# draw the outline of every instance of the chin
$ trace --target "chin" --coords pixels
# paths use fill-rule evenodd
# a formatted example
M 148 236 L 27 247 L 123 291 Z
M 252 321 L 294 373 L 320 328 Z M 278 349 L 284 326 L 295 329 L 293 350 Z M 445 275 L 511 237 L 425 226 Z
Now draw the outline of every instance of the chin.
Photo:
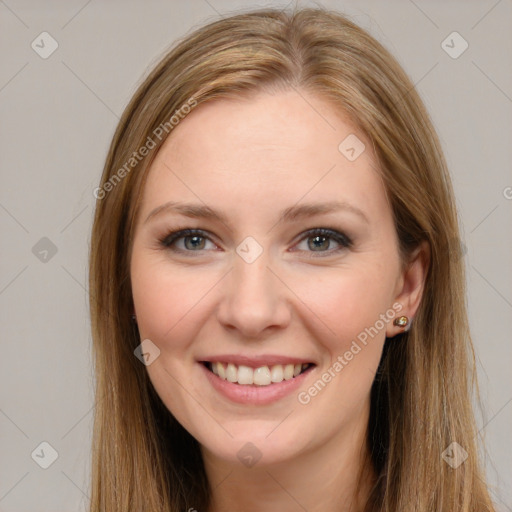
M 278 426 L 280 421 L 267 422 L 263 426 L 261 421 L 248 421 L 243 426 L 238 424 L 238 428 L 229 430 L 233 437 L 226 435 L 221 438 L 213 439 L 209 436 L 202 439 L 198 439 L 203 449 L 216 459 L 220 459 L 226 463 L 245 466 L 249 468 L 275 465 L 288 462 L 299 456 L 311 447 L 316 444 L 313 439 L 307 439 L 304 435 L 304 426 L 301 425 L 302 434 L 294 435 L 290 430 L 290 426 L 284 427 L 284 425 Z

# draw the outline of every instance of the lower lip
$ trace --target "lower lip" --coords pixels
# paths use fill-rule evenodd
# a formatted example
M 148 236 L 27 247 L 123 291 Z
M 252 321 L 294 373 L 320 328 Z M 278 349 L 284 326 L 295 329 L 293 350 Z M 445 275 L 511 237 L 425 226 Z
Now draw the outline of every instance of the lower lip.
M 204 364 L 199 363 L 205 373 L 207 378 L 211 384 L 218 392 L 234 402 L 242 404 L 248 404 L 265 405 L 277 401 L 282 398 L 291 394 L 300 386 L 315 367 L 313 365 L 299 375 L 291 379 L 265 386 L 251 385 L 242 385 L 230 382 L 219 377 L 208 369 Z

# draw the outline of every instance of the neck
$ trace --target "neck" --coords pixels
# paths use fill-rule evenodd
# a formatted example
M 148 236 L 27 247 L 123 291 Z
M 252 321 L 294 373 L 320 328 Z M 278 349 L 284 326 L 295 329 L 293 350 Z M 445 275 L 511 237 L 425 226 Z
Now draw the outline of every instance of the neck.
M 291 460 L 265 465 L 259 463 L 249 468 L 231 461 L 221 460 L 202 447 L 203 458 L 206 472 L 211 489 L 211 498 L 208 512 L 226 512 L 234 510 L 242 510 L 246 512 L 272 512 L 292 510 L 351 512 L 363 512 L 375 476 L 371 466 L 366 437 L 366 422 L 363 428 L 347 428 L 330 438 L 329 442 L 299 454 Z

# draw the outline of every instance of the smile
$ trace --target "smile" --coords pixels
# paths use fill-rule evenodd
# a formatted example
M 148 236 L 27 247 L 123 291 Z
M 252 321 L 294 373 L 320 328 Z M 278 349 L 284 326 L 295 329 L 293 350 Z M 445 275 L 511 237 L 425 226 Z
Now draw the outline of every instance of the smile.
M 249 366 L 223 362 L 211 362 L 207 361 L 203 363 L 208 370 L 223 380 L 240 385 L 267 386 L 280 383 L 284 380 L 291 380 L 308 370 L 314 363 L 282 364 L 264 365 L 253 368 Z

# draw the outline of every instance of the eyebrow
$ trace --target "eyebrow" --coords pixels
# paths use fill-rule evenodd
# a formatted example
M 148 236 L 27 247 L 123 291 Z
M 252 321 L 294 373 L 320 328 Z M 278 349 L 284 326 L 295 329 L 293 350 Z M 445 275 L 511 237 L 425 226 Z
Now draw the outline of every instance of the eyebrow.
M 362 210 L 346 202 L 332 201 L 324 203 L 313 203 L 291 206 L 281 211 L 278 222 L 291 222 L 301 218 L 337 212 L 338 211 L 345 211 L 357 215 L 369 224 L 368 218 Z M 144 222 L 145 223 L 159 214 L 171 212 L 177 213 L 190 218 L 201 218 L 219 221 L 229 227 L 232 225 L 223 213 L 206 205 L 169 201 L 151 211 Z

